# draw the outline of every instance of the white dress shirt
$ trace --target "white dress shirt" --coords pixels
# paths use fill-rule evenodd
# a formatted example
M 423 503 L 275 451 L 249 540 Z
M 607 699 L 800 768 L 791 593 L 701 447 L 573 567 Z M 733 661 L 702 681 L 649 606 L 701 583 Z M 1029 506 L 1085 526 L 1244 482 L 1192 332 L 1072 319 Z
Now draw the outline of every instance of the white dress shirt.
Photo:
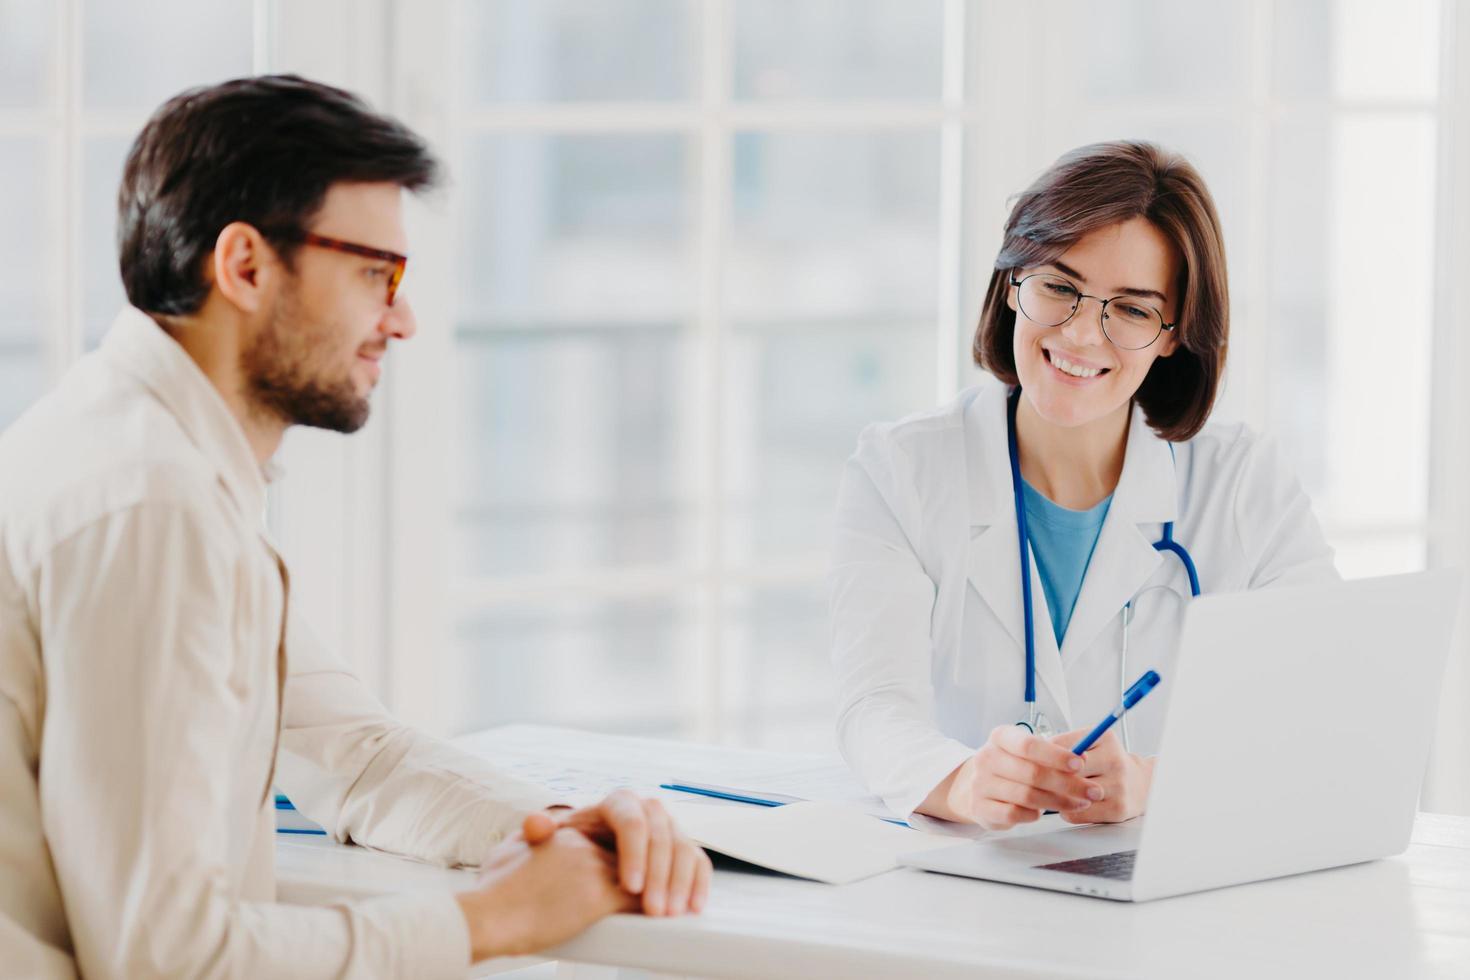
M 216 391 L 184 350 L 147 316 L 131 308 L 120 315 L 100 349 L 84 357 L 55 390 L 0 436 L 0 975 L 34 977 L 463 977 L 470 957 L 467 929 L 452 895 L 419 893 L 331 907 L 292 907 L 274 903 L 274 784 L 337 838 L 446 864 L 474 864 L 528 812 L 550 802 L 544 793 L 391 719 L 355 677 L 317 644 L 289 606 L 289 576 L 262 529 L 266 483 L 241 429 Z

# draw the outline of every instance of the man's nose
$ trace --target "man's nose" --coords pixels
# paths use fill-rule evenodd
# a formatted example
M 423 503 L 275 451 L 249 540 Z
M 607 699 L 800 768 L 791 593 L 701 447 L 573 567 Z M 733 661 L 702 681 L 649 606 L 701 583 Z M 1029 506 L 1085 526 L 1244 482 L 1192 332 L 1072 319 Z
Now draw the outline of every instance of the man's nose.
M 417 321 L 411 303 L 406 296 L 398 295 L 392 305 L 387 308 L 380 324 L 380 331 L 398 340 L 406 340 L 412 338 L 417 332 Z

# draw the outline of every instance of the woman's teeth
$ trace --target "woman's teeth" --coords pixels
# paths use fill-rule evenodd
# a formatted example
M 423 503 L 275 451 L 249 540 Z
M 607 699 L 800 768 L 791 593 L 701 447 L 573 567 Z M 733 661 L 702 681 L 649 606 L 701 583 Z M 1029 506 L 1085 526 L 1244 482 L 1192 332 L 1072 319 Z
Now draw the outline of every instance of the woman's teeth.
M 1091 378 L 1103 373 L 1106 369 L 1088 368 L 1077 365 L 1054 353 L 1049 354 L 1052 365 L 1062 372 L 1077 378 Z

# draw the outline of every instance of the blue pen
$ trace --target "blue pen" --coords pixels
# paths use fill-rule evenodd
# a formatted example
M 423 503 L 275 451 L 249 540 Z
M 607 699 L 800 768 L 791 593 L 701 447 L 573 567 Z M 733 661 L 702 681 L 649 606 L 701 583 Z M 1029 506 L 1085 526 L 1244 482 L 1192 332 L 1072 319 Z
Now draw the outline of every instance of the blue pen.
M 660 789 L 687 793 L 734 802 L 767 807 L 775 807 L 805 801 L 799 797 L 773 793 L 757 795 L 750 791 L 684 781 L 678 781 L 659 785 Z M 878 819 L 897 826 L 910 827 L 907 822 L 899 819 L 879 816 Z
M 797 797 L 771 793 L 758 795 L 750 791 L 680 780 L 659 785 L 661 789 L 687 793 L 735 802 L 768 807 L 773 807 L 795 802 L 802 802 L 801 798 Z
M 1081 755 L 1095 744 L 1109 728 L 1129 710 L 1146 696 L 1160 681 L 1160 677 L 1154 670 L 1149 670 L 1133 685 L 1126 692 L 1119 707 L 1106 717 L 1085 737 L 1071 751 L 1076 755 Z

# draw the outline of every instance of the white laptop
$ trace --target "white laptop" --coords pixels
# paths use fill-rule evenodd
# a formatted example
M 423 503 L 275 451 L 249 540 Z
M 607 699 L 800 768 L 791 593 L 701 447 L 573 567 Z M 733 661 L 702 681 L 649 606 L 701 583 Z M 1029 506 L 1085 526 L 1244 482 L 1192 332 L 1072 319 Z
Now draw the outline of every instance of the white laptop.
M 1125 901 L 1143 901 L 1355 863 L 1399 853 L 1407 847 L 1432 737 L 1460 590 L 1459 572 L 1439 571 L 1322 585 L 1203 596 L 1187 604 L 1178 663 L 1162 681 L 1170 696 L 1147 813 L 1125 824 L 1076 827 L 1028 835 L 1008 834 L 901 857 L 901 863 L 927 870 Z

